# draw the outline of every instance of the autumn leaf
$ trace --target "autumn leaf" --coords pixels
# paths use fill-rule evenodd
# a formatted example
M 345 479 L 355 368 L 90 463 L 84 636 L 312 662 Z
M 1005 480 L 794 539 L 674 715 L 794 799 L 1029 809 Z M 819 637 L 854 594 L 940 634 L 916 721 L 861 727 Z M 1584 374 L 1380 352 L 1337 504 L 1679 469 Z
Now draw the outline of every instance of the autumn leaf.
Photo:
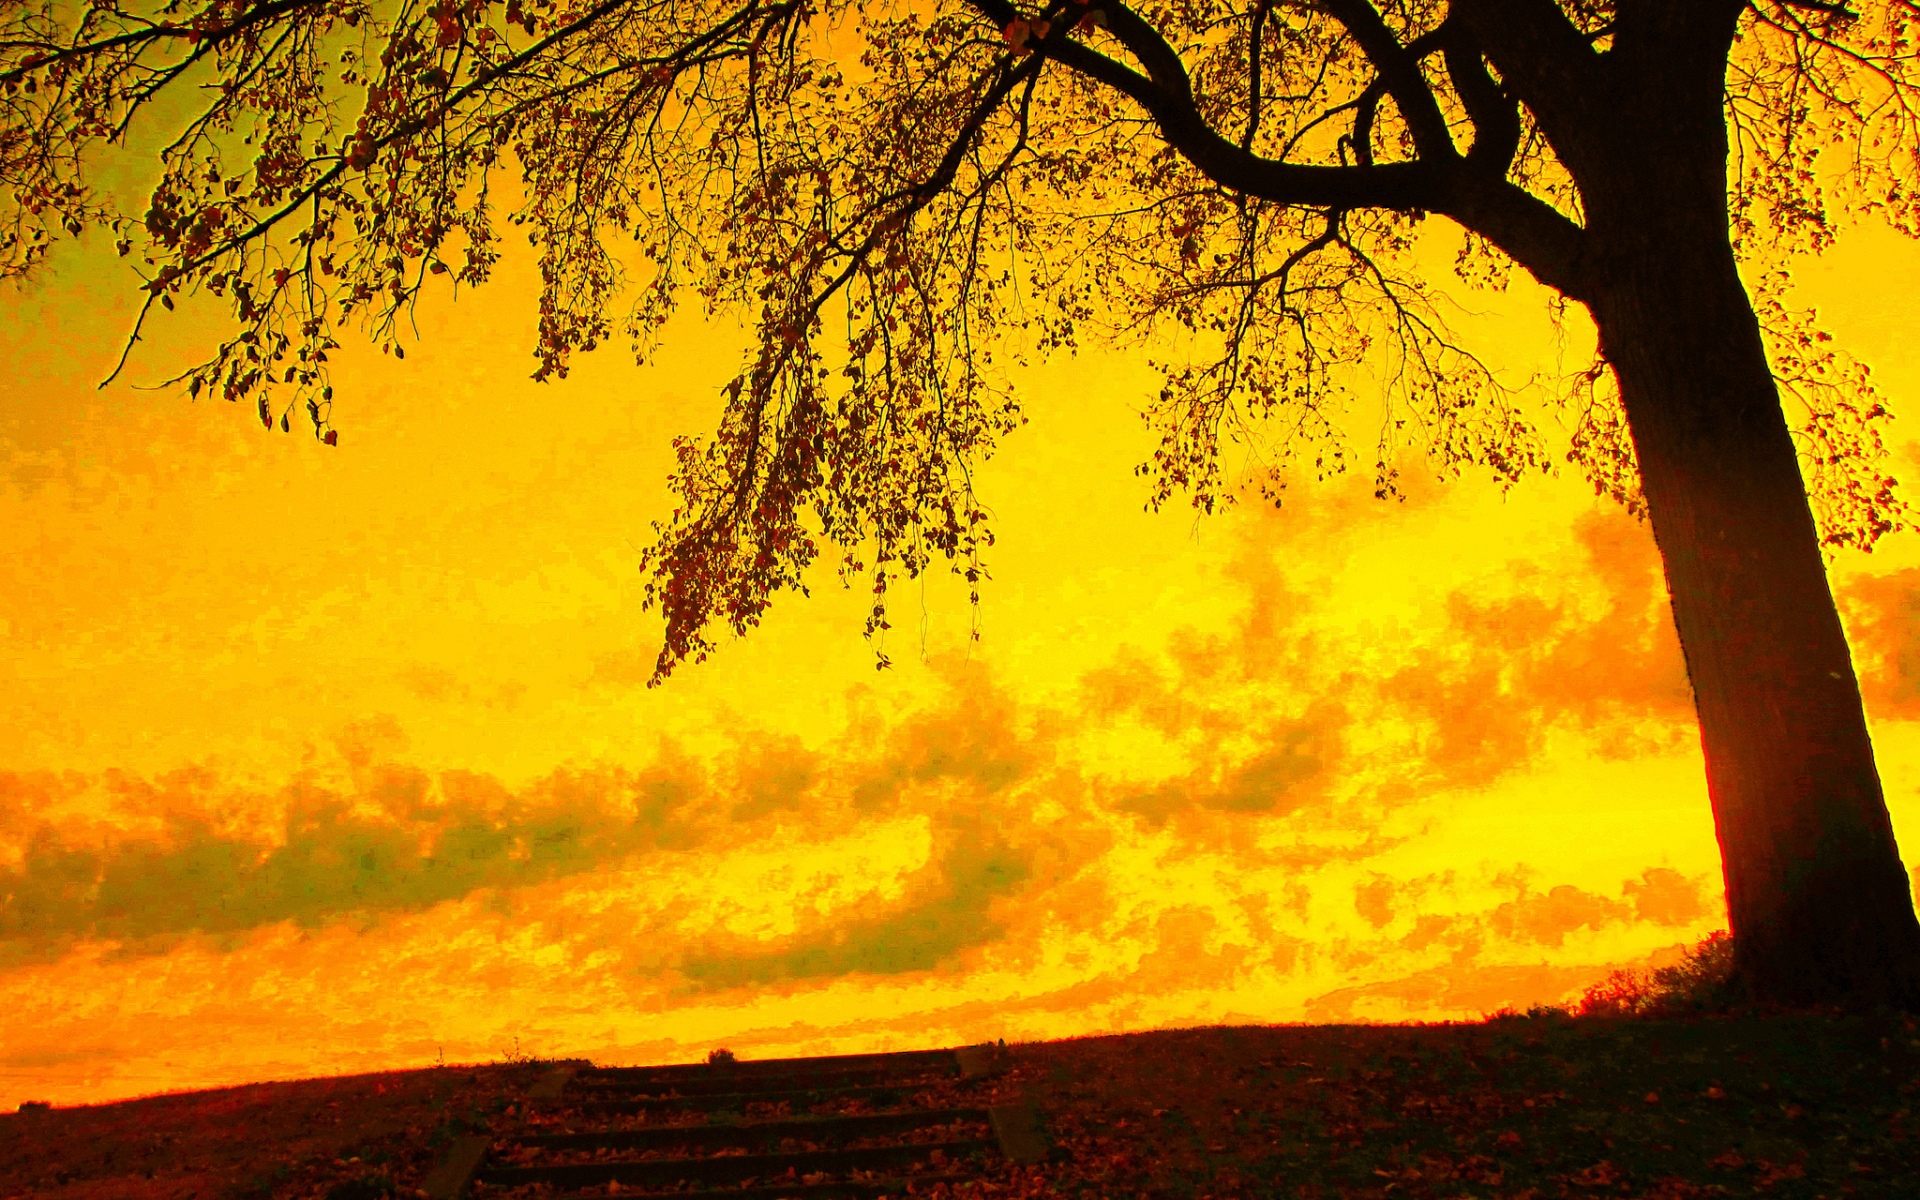
M 1623 1173 L 1609 1160 L 1602 1161 L 1568 1176 L 1569 1181 L 1579 1186 L 1588 1187 L 1610 1187 L 1623 1179 Z

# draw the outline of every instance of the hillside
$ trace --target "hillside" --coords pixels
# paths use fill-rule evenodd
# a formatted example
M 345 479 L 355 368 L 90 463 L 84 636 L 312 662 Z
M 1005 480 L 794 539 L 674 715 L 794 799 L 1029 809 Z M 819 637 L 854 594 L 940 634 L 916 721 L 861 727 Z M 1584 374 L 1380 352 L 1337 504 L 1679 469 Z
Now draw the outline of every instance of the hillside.
M 1920 1160 L 1911 1111 L 1920 1088 L 1920 1032 L 1910 1018 L 1796 1016 L 1682 1021 L 1571 1020 L 1559 1015 L 1434 1026 L 1255 1026 L 1162 1031 L 1010 1046 L 1010 1084 L 1041 1105 L 1056 1144 L 1055 1162 L 1038 1167 L 1002 1166 L 980 1195 L 1242 1198 L 1269 1196 L 1496 1197 L 1920 1196 Z M 452 1137 L 466 1132 L 513 1130 L 522 1116 L 517 1102 L 543 1069 L 529 1062 L 306 1080 L 148 1098 L 107 1105 L 0 1115 L 0 1200 L 368 1200 L 412 1194 Z

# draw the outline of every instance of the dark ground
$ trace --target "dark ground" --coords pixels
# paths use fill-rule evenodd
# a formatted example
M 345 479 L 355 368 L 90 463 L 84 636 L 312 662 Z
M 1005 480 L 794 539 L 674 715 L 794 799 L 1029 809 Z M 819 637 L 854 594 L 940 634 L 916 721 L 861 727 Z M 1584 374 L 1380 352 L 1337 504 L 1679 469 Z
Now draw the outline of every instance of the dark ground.
M 1010 1046 L 1012 1073 L 993 1089 L 1024 1088 L 1047 1114 L 1058 1161 L 1036 1168 L 1005 1167 L 976 1194 L 1009 1197 L 1152 1197 L 1239 1200 L 1281 1196 L 1528 1200 L 1568 1197 L 1920 1197 L 1920 1150 L 1911 1113 L 1920 1089 L 1920 1033 L 1911 1019 L 1798 1015 L 1687 1020 L 1577 1020 L 1551 1016 L 1432 1026 L 1264 1026 L 1166 1031 Z M 517 1099 L 545 1068 L 533 1063 L 428 1070 L 255 1085 L 97 1106 L 0 1115 L 0 1200 L 370 1200 L 410 1196 L 454 1135 L 518 1126 Z

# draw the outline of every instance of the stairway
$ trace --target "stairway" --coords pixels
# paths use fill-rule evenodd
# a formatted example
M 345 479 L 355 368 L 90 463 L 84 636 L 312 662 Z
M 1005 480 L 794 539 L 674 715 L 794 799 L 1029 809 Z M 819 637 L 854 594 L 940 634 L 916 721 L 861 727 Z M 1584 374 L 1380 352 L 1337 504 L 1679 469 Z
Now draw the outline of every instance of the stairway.
M 935 1183 L 959 1184 L 983 1178 L 996 1162 L 1035 1163 L 1049 1156 L 1038 1113 L 1028 1104 L 980 1105 L 971 1093 L 1005 1067 L 1004 1047 L 991 1044 L 943 1050 L 603 1069 L 584 1062 L 561 1063 L 528 1092 L 522 1128 L 509 1136 L 460 1138 L 423 1187 L 430 1200 L 559 1200 L 670 1196 L 677 1200 L 818 1200 L 922 1195 Z

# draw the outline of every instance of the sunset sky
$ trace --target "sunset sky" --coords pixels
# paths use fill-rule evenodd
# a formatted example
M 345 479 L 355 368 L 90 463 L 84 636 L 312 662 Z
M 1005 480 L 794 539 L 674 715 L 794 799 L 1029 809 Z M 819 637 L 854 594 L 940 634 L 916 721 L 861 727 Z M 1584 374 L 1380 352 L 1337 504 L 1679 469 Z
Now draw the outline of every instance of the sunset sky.
M 125 380 L 100 391 L 134 313 L 133 281 L 97 235 L 0 300 L 0 465 L 0 1012 L 0 1111 L 32 1098 L 67 1105 L 174 1089 L 537 1054 L 631 1063 L 910 1048 L 1214 1023 L 1454 1019 L 1569 997 L 1616 967 L 1664 962 L 1726 920 L 1693 714 L 1650 535 L 1570 472 L 1502 494 L 1483 480 L 1413 485 L 1404 505 L 1375 502 L 1367 478 L 1294 487 L 1284 509 L 1147 513 L 1133 468 L 1154 444 L 1136 412 L 1154 384 L 1140 354 L 1090 351 L 1015 374 L 1031 419 L 980 477 L 999 534 L 974 644 L 964 589 L 942 575 L 898 591 L 885 673 L 859 631 L 865 599 L 822 572 L 812 598 L 786 597 L 754 635 L 648 691 L 660 622 L 642 611 L 638 553 L 664 512 L 670 437 L 710 429 L 745 345 L 740 330 L 682 318 L 655 366 L 602 350 L 557 384 L 530 383 L 534 284 L 523 259 L 482 292 L 426 305 L 404 363 L 351 344 L 336 375 L 338 448 L 261 429 L 250 410 L 149 389 L 215 329 L 185 310 L 137 349 Z M 1897 833 L 1912 867 L 1920 840 L 1920 536 L 1907 532 L 1834 565 Z M 1920 251 L 1870 228 L 1799 271 L 1800 297 L 1877 373 L 1911 497 L 1920 459 Z M 1556 364 L 1539 291 L 1519 282 L 1507 296 L 1464 294 L 1460 328 L 1516 381 Z

